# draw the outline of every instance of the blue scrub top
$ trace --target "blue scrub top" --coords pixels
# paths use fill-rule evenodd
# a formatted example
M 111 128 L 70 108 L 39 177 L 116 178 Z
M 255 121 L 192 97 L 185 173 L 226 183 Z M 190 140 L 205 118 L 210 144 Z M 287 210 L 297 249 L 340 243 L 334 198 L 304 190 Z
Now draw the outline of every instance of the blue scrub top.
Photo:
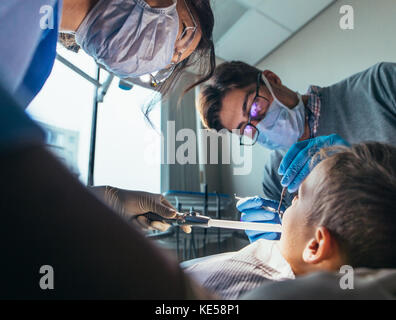
M 24 77 L 16 92 L 16 96 L 23 96 L 25 100 L 21 102 L 26 108 L 39 92 L 48 78 L 52 70 L 56 55 L 56 48 L 58 36 L 59 24 L 59 8 L 58 10 L 59 3 L 57 2 L 54 7 L 54 29 L 47 29 L 43 30 L 39 43 Z
M 33 1 L 19 0 L 1 0 L 0 5 L 0 115 L 0 154 L 6 149 L 32 145 L 43 144 L 44 138 L 44 133 L 30 118 L 22 109 L 26 108 L 41 89 L 51 73 L 54 64 L 60 19 L 61 0 L 37 0 Z M 53 17 L 53 29 L 41 27 L 48 21 L 47 17 Z

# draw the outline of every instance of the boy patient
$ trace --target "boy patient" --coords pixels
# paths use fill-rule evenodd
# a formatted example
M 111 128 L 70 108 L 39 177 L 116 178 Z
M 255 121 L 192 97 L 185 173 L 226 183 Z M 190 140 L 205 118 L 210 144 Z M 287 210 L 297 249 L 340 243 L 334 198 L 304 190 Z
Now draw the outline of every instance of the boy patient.
M 321 150 L 316 157 L 316 166 L 301 185 L 291 205 L 285 212 L 282 219 L 282 233 L 279 242 L 261 239 L 236 252 L 219 255 L 184 270 L 205 287 L 226 299 L 233 299 L 269 280 L 275 281 L 289 279 L 317 271 L 338 271 L 342 265 L 349 265 L 355 268 L 396 268 L 396 251 L 393 247 L 396 241 L 396 147 L 379 143 L 363 143 L 349 148 Z

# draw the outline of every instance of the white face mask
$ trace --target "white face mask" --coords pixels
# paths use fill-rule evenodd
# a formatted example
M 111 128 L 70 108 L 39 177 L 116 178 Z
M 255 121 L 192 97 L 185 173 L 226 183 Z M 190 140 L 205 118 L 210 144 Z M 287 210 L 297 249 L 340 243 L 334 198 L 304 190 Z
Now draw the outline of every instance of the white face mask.
M 152 8 L 143 0 L 100 0 L 89 13 L 80 26 L 76 33 L 76 40 L 79 45 L 100 64 L 121 78 L 137 77 L 160 70 L 170 64 L 174 53 L 174 48 L 179 28 L 179 20 L 176 8 L 176 3 L 167 8 Z
M 305 107 L 301 95 L 297 93 L 299 102 L 292 110 L 279 101 L 276 97 L 269 82 L 263 74 L 262 76 L 263 80 L 274 99 L 269 108 L 265 117 L 256 126 L 259 131 L 259 135 L 257 141 L 264 146 L 270 149 L 288 149 L 303 135 L 305 127 Z

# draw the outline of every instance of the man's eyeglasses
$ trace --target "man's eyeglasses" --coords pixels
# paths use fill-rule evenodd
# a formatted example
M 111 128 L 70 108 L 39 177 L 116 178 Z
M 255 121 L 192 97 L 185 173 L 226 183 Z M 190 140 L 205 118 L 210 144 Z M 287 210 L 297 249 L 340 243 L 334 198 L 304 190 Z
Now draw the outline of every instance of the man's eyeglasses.
M 249 109 L 248 116 L 248 122 L 241 126 L 240 145 L 245 145 L 250 146 L 254 145 L 257 141 L 260 132 L 259 131 L 256 126 L 252 124 L 252 121 L 257 121 L 261 120 L 264 116 L 260 112 L 268 106 L 269 100 L 259 94 L 260 87 L 261 83 L 261 71 L 257 77 L 256 94 L 251 105 Z

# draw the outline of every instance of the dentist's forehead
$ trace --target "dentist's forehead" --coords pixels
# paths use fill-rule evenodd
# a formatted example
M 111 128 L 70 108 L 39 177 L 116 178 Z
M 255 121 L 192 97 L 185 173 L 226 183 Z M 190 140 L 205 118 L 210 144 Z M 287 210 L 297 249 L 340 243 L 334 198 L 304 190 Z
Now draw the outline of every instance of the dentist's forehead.
M 249 104 L 253 98 L 253 96 L 255 93 L 255 86 L 253 85 L 246 88 L 240 89 L 233 89 L 228 92 L 221 101 L 222 105 L 219 115 L 221 123 L 226 129 L 231 130 L 239 128 L 241 124 L 247 121 L 247 115 L 243 111 L 243 106 L 246 105 L 246 109 L 249 109 L 250 105 Z

